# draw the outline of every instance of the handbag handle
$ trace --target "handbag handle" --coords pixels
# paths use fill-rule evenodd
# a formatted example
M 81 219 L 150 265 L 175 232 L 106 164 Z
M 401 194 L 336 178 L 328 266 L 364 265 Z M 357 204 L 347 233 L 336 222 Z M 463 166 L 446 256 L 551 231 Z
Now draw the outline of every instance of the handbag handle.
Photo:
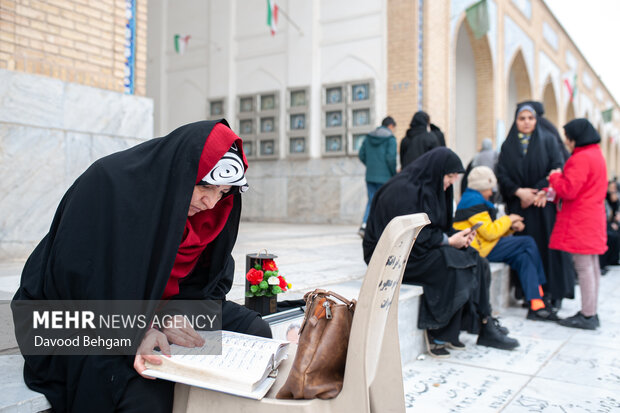
M 312 302 L 319 297 L 323 297 L 326 299 L 330 297 L 334 298 L 341 301 L 350 311 L 354 311 L 355 307 L 357 301 L 355 299 L 349 300 L 338 294 L 331 291 L 320 289 L 316 289 L 306 293 L 303 298 L 306 303 L 306 306 L 304 318 L 300 327 L 299 333 L 300 335 L 304 328 L 309 317 L 309 313 L 311 306 Z
M 343 303 L 350 309 L 356 305 L 356 299 L 348 300 L 342 296 L 334 292 L 321 289 L 316 289 L 311 292 L 307 292 L 304 296 L 304 301 L 306 301 L 306 307 L 308 308 L 312 301 L 318 296 L 331 297 L 335 298 L 339 300 Z

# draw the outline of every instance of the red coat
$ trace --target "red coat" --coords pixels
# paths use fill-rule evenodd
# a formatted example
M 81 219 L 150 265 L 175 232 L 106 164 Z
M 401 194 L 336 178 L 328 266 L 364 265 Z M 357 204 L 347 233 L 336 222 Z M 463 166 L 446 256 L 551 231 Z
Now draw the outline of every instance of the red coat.
M 556 192 L 556 197 L 562 202 L 557 211 L 556 221 L 550 239 L 549 248 L 580 254 L 593 255 L 603 254 L 607 249 L 606 219 L 604 202 L 607 190 L 607 179 L 606 164 L 601 150 L 597 143 L 581 147 L 577 147 L 567 161 L 564 167 L 563 173 L 555 173 L 550 176 L 549 181 L 550 185 Z

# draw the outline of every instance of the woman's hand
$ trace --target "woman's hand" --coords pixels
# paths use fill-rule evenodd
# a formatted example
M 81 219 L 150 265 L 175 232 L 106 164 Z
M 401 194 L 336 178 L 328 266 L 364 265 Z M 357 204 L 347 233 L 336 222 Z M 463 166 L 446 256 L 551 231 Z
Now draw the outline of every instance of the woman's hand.
M 165 335 L 161 332 L 155 329 L 149 329 L 145 334 L 139 347 L 138 348 L 134 361 L 134 369 L 143 377 L 149 379 L 155 379 L 152 377 L 146 376 L 142 374 L 147 368 L 144 361 L 147 361 L 158 366 L 162 362 L 159 355 L 153 354 L 151 353 L 158 346 L 164 355 L 170 356 L 170 347 Z
M 203 338 L 194 330 L 189 320 L 182 315 L 176 315 L 161 329 L 170 343 L 190 348 L 203 346 L 205 342 Z
M 552 169 L 547 176 L 547 180 L 549 180 L 549 178 L 552 174 L 557 173 L 562 173 L 562 169 L 560 168 L 555 168 L 557 169 Z
M 547 200 L 547 194 L 544 190 L 540 190 L 536 195 L 535 201 L 534 202 L 534 206 L 538 207 L 543 208 L 546 206 Z
M 520 188 L 514 193 L 521 201 L 521 208 L 525 209 L 531 206 L 536 200 L 537 190 L 532 188 Z
M 475 237 L 476 232 L 469 229 L 465 229 L 454 234 L 448 238 L 448 244 L 453 247 L 458 249 L 468 247 Z

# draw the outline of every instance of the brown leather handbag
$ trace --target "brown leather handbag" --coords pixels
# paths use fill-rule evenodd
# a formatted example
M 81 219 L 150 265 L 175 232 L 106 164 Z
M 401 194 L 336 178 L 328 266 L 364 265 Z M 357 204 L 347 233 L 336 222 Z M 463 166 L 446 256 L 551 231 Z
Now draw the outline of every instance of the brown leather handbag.
M 305 294 L 306 308 L 304 319 L 300 329 L 300 336 L 297 350 L 290 373 L 285 383 L 276 396 L 279 399 L 311 399 L 315 398 L 328 399 L 336 397 L 342 389 L 348 345 L 356 299 L 350 301 L 335 293 L 328 291 L 317 289 Z M 338 300 L 344 304 L 337 303 L 334 299 Z

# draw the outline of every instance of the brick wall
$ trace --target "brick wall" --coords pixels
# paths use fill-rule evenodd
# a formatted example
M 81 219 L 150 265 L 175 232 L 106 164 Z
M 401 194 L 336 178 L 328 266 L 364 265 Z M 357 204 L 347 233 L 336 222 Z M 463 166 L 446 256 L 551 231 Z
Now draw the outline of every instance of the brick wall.
M 445 135 L 447 146 L 454 146 L 454 137 L 451 131 L 450 118 L 452 103 L 449 98 L 450 94 L 450 57 L 453 52 L 451 45 L 450 20 L 450 1 L 440 1 L 424 0 L 424 45 L 423 64 L 424 68 L 423 81 L 423 109 L 429 113 L 432 122 L 441 128 Z
M 388 0 L 388 40 L 387 44 L 388 52 L 387 111 L 395 119 L 397 126 L 394 134 L 399 140 L 404 136 L 413 115 L 417 109 L 417 39 L 418 35 L 417 28 L 418 17 L 417 12 L 417 1 L 405 0 Z
M 0 5 L 0 68 L 44 75 L 71 82 L 119 92 L 123 92 L 125 25 L 125 0 L 1 0 Z M 136 0 L 136 43 L 135 94 L 145 95 L 147 8 L 147 0 Z
M 471 45 L 475 60 L 476 82 L 476 111 L 477 115 L 476 122 L 476 148 L 480 147 L 483 139 L 488 138 L 495 140 L 494 122 L 495 112 L 493 84 L 493 62 L 487 36 L 476 39 L 468 24 L 464 22 Z

